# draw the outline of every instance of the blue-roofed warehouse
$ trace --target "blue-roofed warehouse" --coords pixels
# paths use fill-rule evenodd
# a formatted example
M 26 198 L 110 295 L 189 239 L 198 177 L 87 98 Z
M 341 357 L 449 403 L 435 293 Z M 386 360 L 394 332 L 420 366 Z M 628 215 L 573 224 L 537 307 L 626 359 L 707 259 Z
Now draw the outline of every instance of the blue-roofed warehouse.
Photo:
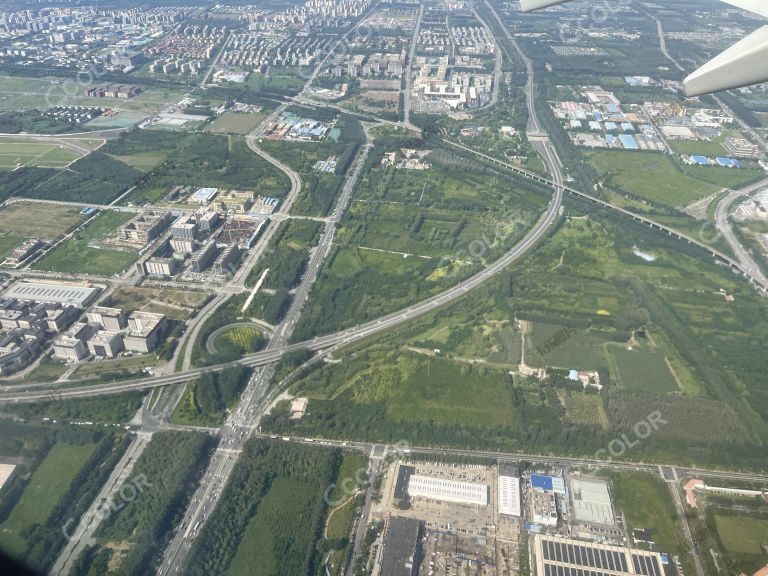
M 730 158 L 722 157 L 718 157 L 714 160 L 716 160 L 717 164 L 723 167 L 734 168 L 741 168 L 741 163 L 739 160 Z
M 562 478 L 538 474 L 531 474 L 531 487 L 536 490 L 552 493 L 565 494 L 565 483 Z
M 621 142 L 624 149 L 631 150 L 638 150 L 639 148 L 638 144 L 634 136 L 630 135 L 620 135 L 619 138 Z

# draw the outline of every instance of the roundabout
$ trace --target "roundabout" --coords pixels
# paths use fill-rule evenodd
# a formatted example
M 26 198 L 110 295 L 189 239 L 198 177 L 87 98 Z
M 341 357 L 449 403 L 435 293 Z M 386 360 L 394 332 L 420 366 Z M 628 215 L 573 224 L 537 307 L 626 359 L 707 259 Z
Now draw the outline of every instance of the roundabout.
M 246 354 L 260 351 L 271 337 L 274 331 L 273 327 L 266 323 L 255 321 L 244 321 L 231 324 L 219 328 L 210 334 L 206 342 L 206 349 L 209 354 L 214 355 L 219 354 L 224 347 L 236 347 Z

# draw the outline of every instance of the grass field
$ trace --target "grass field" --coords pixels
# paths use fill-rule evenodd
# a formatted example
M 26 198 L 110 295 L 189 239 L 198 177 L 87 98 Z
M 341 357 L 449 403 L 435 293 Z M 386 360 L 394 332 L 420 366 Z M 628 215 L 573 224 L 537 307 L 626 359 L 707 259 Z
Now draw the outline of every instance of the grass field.
M 430 421 L 449 424 L 458 423 L 469 426 L 481 426 L 485 425 L 502 426 L 512 425 L 516 416 L 510 398 L 501 379 L 489 373 L 482 367 L 472 367 L 441 358 L 424 358 L 414 355 L 402 354 L 396 365 L 379 374 L 360 375 L 352 392 L 353 398 L 359 402 L 381 399 L 387 399 L 387 416 L 394 421 Z M 446 387 L 444 383 L 462 381 L 462 386 Z
M 196 401 L 196 392 L 197 382 L 187 383 L 187 387 L 183 394 L 182 398 L 178 403 L 172 413 L 170 419 L 174 424 L 205 426 L 221 426 L 223 421 L 220 415 L 211 415 L 203 412 L 199 408 Z
M 282 90 L 289 89 L 298 91 L 304 86 L 308 73 L 299 68 L 282 68 L 273 70 L 267 75 L 259 73 L 251 73 L 247 79 L 247 83 L 253 90 L 257 91 L 275 89 Z
M 155 112 L 168 103 L 177 101 L 184 96 L 184 89 L 157 87 L 144 87 L 144 92 L 133 98 L 116 102 L 110 99 L 93 98 L 83 95 L 86 88 L 99 84 L 98 82 L 88 83 L 59 78 L 31 78 L 12 76 L 0 76 L 0 110 L 40 109 L 45 110 L 52 106 L 68 106 L 72 105 L 89 106 L 102 106 L 119 105 L 121 109 L 146 114 Z
M 598 428 L 607 429 L 609 425 L 609 420 L 603 405 L 602 400 L 598 395 L 567 391 L 560 391 L 559 396 L 562 403 L 566 411 L 566 418 L 576 424 L 584 425 Z
M 622 472 L 613 476 L 613 482 L 616 506 L 623 511 L 626 517 L 628 528 L 633 529 L 647 528 L 651 530 L 658 549 L 668 553 L 679 554 L 686 549 L 668 489 L 663 481 L 646 473 Z
M 82 217 L 78 208 L 68 208 L 64 206 L 40 203 L 24 202 L 18 202 L 6 206 L 0 210 L 0 234 L 7 234 L 22 238 L 37 238 L 51 242 L 55 240 L 76 224 L 81 221 Z
M 622 387 L 633 390 L 649 391 L 659 393 L 666 393 L 678 391 L 678 385 L 666 362 L 664 351 L 658 348 L 637 348 L 630 350 L 626 346 L 612 345 L 608 347 L 614 376 Z
M 52 141 L 48 142 L 20 137 L 18 138 L 0 138 L 0 169 L 14 169 L 25 166 L 57 168 L 62 168 L 78 159 L 83 155 Z
M 77 239 L 89 242 L 103 239 L 124 223 L 136 215 L 131 212 L 124 212 L 112 210 L 102 212 L 84 228 L 78 232 Z
M 158 166 L 167 159 L 167 156 L 161 152 L 157 152 L 155 153 L 145 153 L 133 155 L 123 155 L 121 156 L 113 155 L 114 158 L 127 164 L 132 167 L 146 172 L 150 171 Z
M 205 131 L 224 134 L 228 133 L 242 135 L 248 134 L 255 129 L 264 117 L 261 113 L 257 114 L 230 112 L 224 112 L 205 128 Z
M 100 240 L 108 236 L 119 226 L 133 217 L 133 213 L 110 210 L 103 212 L 73 237 L 67 240 L 35 265 L 42 270 L 59 272 L 101 275 L 110 275 L 117 274 L 126 269 L 138 259 L 138 253 L 131 251 L 121 251 L 109 248 L 98 248 L 88 244 Z
M 546 324 L 538 322 L 531 322 L 529 331 L 526 341 L 526 363 L 532 366 L 544 367 L 549 366 L 572 369 L 587 370 L 595 370 L 607 364 L 605 353 L 605 340 L 591 334 L 588 330 L 578 329 L 560 345 L 548 351 L 546 347 L 547 341 L 563 331 L 565 327 L 552 324 Z
M 715 519 L 718 533 L 723 544 L 729 552 L 745 554 L 759 554 L 763 552 L 762 547 L 768 546 L 768 519 L 762 519 L 746 517 L 715 515 Z
M 231 329 L 223 332 L 216 338 L 217 343 L 224 340 L 232 344 L 245 353 L 251 353 L 256 351 L 253 344 L 256 338 L 261 343 L 262 332 L 254 326 L 236 326 Z
M 138 253 L 89 247 L 86 243 L 73 239 L 69 239 L 35 265 L 37 269 L 48 271 L 76 274 L 90 274 L 102 276 L 116 275 L 126 269 L 138 259 Z
M 46 355 L 41 361 L 36 368 L 26 374 L 22 380 L 10 380 L 6 382 L 10 385 L 43 382 L 53 382 L 63 375 L 67 371 L 67 366 L 62 362 L 56 361 Z
M 113 293 L 109 300 L 109 305 L 115 307 L 164 314 L 172 320 L 185 320 L 191 317 L 197 307 L 207 298 L 207 294 L 203 292 L 186 291 L 164 288 L 151 288 L 123 286 Z
M 712 157 L 728 155 L 726 149 L 717 141 L 685 140 L 667 140 L 673 151 L 678 154 L 695 155 L 702 155 Z
M 25 240 L 21 237 L 8 235 L 0 236 L 0 263 L 16 248 Z
M 754 180 L 760 176 L 759 172 L 749 169 L 734 170 L 716 167 L 682 167 L 669 157 L 664 155 L 629 152 L 598 152 L 585 155 L 588 161 L 604 180 L 608 188 L 627 192 L 651 201 L 669 206 L 683 207 L 698 199 L 713 193 L 724 187 L 738 187 Z
M 53 447 L 33 474 L 19 501 L 12 510 L 7 520 L 0 525 L 0 549 L 13 556 L 19 556 L 24 550 L 25 541 L 21 534 L 24 529 L 35 524 L 44 524 L 49 515 L 89 457 L 95 448 L 95 444 L 75 445 L 59 443 Z

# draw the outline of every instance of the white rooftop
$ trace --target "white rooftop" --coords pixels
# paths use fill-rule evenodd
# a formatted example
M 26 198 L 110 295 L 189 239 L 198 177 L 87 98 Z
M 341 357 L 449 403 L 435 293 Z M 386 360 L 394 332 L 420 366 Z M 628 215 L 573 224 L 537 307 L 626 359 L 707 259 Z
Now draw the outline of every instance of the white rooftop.
M 615 521 L 607 482 L 597 479 L 575 478 L 570 481 L 573 508 L 576 519 L 581 522 L 606 525 L 613 525 Z
M 84 308 L 92 301 L 99 292 L 97 288 L 58 284 L 30 283 L 16 282 L 2 295 L 7 298 L 14 298 L 19 300 L 46 303 L 57 303 Z

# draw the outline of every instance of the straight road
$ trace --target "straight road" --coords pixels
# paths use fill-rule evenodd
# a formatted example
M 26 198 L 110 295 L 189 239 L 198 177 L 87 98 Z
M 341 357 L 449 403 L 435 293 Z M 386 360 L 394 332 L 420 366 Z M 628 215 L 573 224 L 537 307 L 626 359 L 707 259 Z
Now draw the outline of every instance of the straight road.
M 229 416 L 219 436 L 219 444 L 206 472 L 184 514 L 184 518 L 164 554 L 158 574 L 175 574 L 181 570 L 185 563 L 193 541 L 199 534 L 219 500 L 239 457 L 245 443 L 258 423 L 271 397 L 268 390 L 274 371 L 274 365 L 269 365 L 254 372 L 241 398 L 238 409 Z M 267 346 L 267 352 L 284 348 L 291 336 L 324 258 L 329 253 L 335 231 L 336 223 L 346 208 L 370 149 L 370 145 L 367 140 L 355 160 L 352 172 L 348 174 L 345 184 L 319 242 L 310 258 L 310 265 L 294 295 L 293 301 L 284 320 L 276 328 Z M 365 129 L 366 140 L 369 134 Z
M 111 507 L 119 505 L 117 497 L 131 473 L 138 457 L 142 454 L 151 439 L 150 434 L 137 434 L 112 472 L 106 483 L 88 509 L 83 515 L 73 531 L 69 532 L 71 526 L 66 524 L 63 528 L 67 533 L 68 538 L 65 547 L 59 555 L 50 572 L 50 576 L 67 576 L 70 572 L 74 563 L 86 547 L 94 542 L 94 535 L 101 523 L 110 513 Z M 135 487 L 137 490 L 142 487 Z
M 421 4 L 419 10 L 412 37 L 408 55 L 408 60 L 405 71 L 405 82 L 403 102 L 403 124 L 407 126 L 411 126 L 410 118 L 413 62 L 416 54 L 416 50 L 421 23 L 425 5 Z
M 597 467 L 641 471 L 658 474 L 659 463 L 622 461 L 613 459 L 603 460 L 594 458 L 561 456 L 550 454 L 540 454 L 528 452 L 511 452 L 445 448 L 424 446 L 408 446 L 412 453 L 435 455 L 444 455 L 467 456 L 496 459 L 502 461 L 524 461 L 536 464 L 543 464 L 555 467 Z M 696 467 L 674 466 L 678 478 L 693 477 L 710 478 L 714 480 L 734 480 L 752 482 L 768 483 L 768 464 L 766 472 L 745 472 L 714 470 Z M 347 441 L 317 437 L 313 438 L 290 438 L 290 442 L 319 446 L 329 446 L 354 448 L 368 455 L 374 447 L 378 449 L 384 448 L 388 453 L 400 451 L 403 446 L 374 444 L 369 442 Z

